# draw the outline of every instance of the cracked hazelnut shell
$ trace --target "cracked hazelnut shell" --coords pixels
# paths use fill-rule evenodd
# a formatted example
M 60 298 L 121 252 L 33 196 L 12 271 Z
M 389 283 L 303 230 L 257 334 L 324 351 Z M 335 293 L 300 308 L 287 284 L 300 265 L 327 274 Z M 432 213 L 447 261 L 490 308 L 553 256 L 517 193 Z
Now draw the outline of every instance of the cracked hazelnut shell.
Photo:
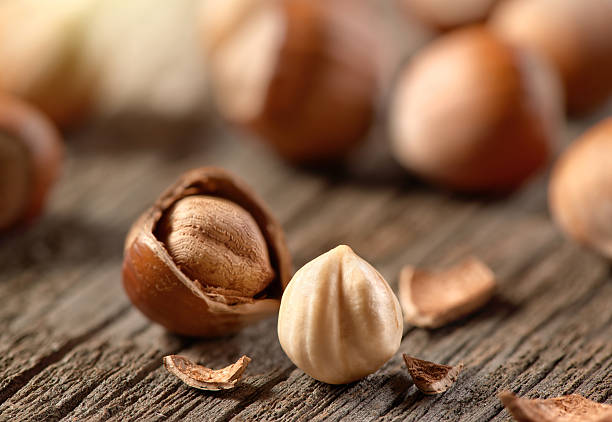
M 466 192 L 502 194 L 514 190 L 545 165 L 559 135 L 563 116 L 561 91 L 555 74 L 537 56 L 510 47 L 484 27 L 476 26 L 452 32 L 434 41 L 417 54 L 401 74 L 390 111 L 390 131 L 394 155 L 403 166 L 424 178 L 451 189 Z
M 306 373 L 317 380 L 331 384 L 342 384 L 355 381 L 376 371 L 395 354 L 401 342 L 403 327 L 401 308 L 391 288 L 380 274 L 368 263 L 357 255 L 347 245 L 341 245 L 311 261 L 298 270 L 287 287 L 282 297 L 278 320 L 278 338 L 283 349 L 292 362 Z
M 0 94 L 0 231 L 22 223 L 28 223 L 42 212 L 48 193 L 58 176 L 62 161 L 63 145 L 58 132 L 50 120 L 40 112 L 21 100 L 4 94 Z
M 569 146 L 556 163 L 552 172 L 549 188 L 549 206 L 555 221 L 568 236 L 597 251 L 612 260 L 612 169 L 610 165 L 612 154 L 612 118 L 608 118 L 594 126 Z
M 207 46 L 214 95 L 221 113 L 226 119 L 250 131 L 267 143 L 280 155 L 292 162 L 303 163 L 340 158 L 355 146 L 364 136 L 370 127 L 374 117 L 379 88 L 381 65 L 378 55 L 381 50 L 370 5 L 361 0 L 353 1 L 298 0 L 264 1 L 239 0 L 208 2 L 202 13 L 203 38 Z
M 239 179 L 219 168 L 206 167 L 188 171 L 160 196 L 153 206 L 135 222 L 126 238 L 123 268 L 123 282 L 125 290 L 133 304 L 150 319 L 179 334 L 194 336 L 218 336 L 233 333 L 247 325 L 277 312 L 280 304 L 280 297 L 291 276 L 291 263 L 282 228 L 259 197 Z M 193 211 L 194 217 L 201 218 L 184 237 L 198 236 L 189 247 L 194 254 L 193 263 L 202 265 L 185 272 L 182 268 L 191 264 L 174 260 L 171 243 L 167 243 L 163 219 L 173 218 L 176 230 L 182 230 L 176 216 L 171 216 L 173 207 L 185 198 L 202 197 L 224 202 L 228 208 L 203 206 Z M 265 255 L 273 275 L 261 291 L 255 293 L 236 281 L 254 275 L 249 258 L 260 253 L 256 249 L 260 247 L 252 237 L 254 231 L 262 236 L 266 248 Z M 248 216 L 247 223 L 258 226 L 245 228 L 244 213 Z M 208 283 L 209 276 L 217 281 Z M 234 215 L 236 209 L 242 210 Z

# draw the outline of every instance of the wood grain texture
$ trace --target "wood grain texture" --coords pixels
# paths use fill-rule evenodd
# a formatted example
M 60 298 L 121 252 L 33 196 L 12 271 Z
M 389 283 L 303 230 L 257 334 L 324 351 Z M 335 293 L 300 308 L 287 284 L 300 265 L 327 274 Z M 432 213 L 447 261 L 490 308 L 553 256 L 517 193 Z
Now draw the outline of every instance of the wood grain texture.
M 595 401 L 612 403 L 612 281 L 608 262 L 564 239 L 549 219 L 546 203 L 546 174 L 512 197 L 496 200 L 460 197 L 434 190 L 410 178 L 388 159 L 380 131 L 375 131 L 370 142 L 341 168 L 309 170 L 289 167 L 252 141 L 239 142 L 238 135 L 214 121 L 204 128 L 140 124 L 129 127 L 116 124 L 93 124 L 69 134 L 67 167 L 44 216 L 34 227 L 1 236 L 0 243 L 0 420 L 154 420 L 271 420 L 497 421 L 510 419 L 495 394 L 504 388 L 529 397 L 549 397 L 577 392 Z M 289 361 L 278 344 L 275 318 L 267 319 L 231 337 L 208 340 L 189 339 L 172 335 L 143 318 L 130 304 L 121 287 L 120 270 L 124 237 L 132 221 L 184 170 L 207 164 L 222 166 L 244 178 L 266 200 L 285 228 L 296 268 L 340 243 L 345 243 L 380 270 L 395 289 L 402 265 L 445 266 L 472 254 L 481 257 L 498 275 L 500 286 L 492 301 L 477 313 L 436 331 L 407 327 L 399 352 L 378 372 L 350 385 L 330 386 L 311 379 Z M 189 389 L 163 369 L 161 356 L 181 353 L 211 368 L 224 367 L 245 353 L 253 360 L 235 391 L 205 392 Z M 429 397 L 417 391 L 402 364 L 401 353 L 451 365 L 464 361 L 465 368 L 454 386 L 442 395 Z M 569 140 L 600 116 L 595 116 L 568 128 Z

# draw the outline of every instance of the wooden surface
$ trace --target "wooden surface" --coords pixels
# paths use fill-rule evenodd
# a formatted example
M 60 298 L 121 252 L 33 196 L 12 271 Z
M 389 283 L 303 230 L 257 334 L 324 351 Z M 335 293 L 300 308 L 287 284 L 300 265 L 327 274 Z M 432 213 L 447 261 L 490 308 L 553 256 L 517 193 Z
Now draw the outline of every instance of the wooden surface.
M 218 123 L 186 129 L 140 122 L 130 129 L 118 124 L 94 124 L 69 134 L 67 167 L 44 216 L 35 227 L 0 237 L 0 420 L 229 420 L 353 420 L 478 421 L 510 419 L 495 395 L 505 388 L 530 397 L 548 397 L 576 392 L 600 402 L 612 403 L 612 283 L 609 263 L 563 238 L 549 218 L 546 201 L 546 173 L 510 198 L 495 200 L 459 197 L 430 188 L 410 178 L 390 161 L 383 147 L 384 133 L 375 132 L 369 144 L 342 169 L 297 170 L 284 164 L 255 142 L 238 143 L 237 136 Z M 470 254 L 477 254 L 493 268 L 501 283 L 494 299 L 481 311 L 450 326 L 432 331 L 407 327 L 400 350 L 380 371 L 355 384 L 331 387 L 311 379 L 290 363 L 277 342 L 275 317 L 225 339 L 201 340 L 177 337 L 148 322 L 128 301 L 120 282 L 123 239 L 132 221 L 184 170 L 207 164 L 223 166 L 242 176 L 265 198 L 285 228 L 296 268 L 339 243 L 345 243 L 378 268 L 395 289 L 400 268 L 407 263 L 434 267 L 452 263 Z M 188 388 L 162 368 L 162 355 L 181 353 L 213 368 L 223 367 L 245 353 L 253 359 L 240 386 L 229 392 L 203 392 Z M 466 368 L 449 392 L 428 398 L 414 388 L 402 363 L 401 352 L 445 364 L 465 363 Z M 605 113 L 572 124 L 567 133 L 568 140 Z

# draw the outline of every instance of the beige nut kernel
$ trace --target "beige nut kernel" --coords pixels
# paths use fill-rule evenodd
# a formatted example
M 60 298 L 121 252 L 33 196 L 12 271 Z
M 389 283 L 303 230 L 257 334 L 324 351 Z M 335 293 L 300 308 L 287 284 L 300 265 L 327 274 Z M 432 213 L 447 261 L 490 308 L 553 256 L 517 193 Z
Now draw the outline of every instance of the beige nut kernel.
M 373 267 L 353 252 L 349 246 L 341 245 L 307 263 L 295 274 L 285 291 L 281 300 L 278 323 L 278 335 L 281 346 L 290 359 L 303 371 L 317 380 L 332 384 L 340 384 L 352 382 L 374 372 L 392 357 L 399 347 L 402 337 L 403 325 L 400 305 L 389 285 Z

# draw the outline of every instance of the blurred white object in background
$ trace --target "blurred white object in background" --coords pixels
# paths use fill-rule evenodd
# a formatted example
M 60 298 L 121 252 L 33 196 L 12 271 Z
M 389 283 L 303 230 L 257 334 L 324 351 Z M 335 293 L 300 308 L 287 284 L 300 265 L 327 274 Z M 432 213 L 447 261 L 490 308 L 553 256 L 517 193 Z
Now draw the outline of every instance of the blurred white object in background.
M 0 6 L 0 90 L 17 95 L 35 104 L 59 123 L 69 123 L 85 111 L 89 98 L 89 87 L 80 68 L 79 56 L 85 22 L 92 5 L 99 0 L 58 0 L 50 1 L 28 0 L 2 0 Z
M 196 28 L 196 10 L 202 0 L 181 0 L 163 1 L 141 0 L 106 0 L 98 2 L 93 14 L 84 41 L 83 59 L 86 69 L 96 81 L 95 110 L 104 115 L 113 115 L 122 113 L 153 114 L 173 119 L 196 115 L 205 108 L 207 93 L 204 59 Z

